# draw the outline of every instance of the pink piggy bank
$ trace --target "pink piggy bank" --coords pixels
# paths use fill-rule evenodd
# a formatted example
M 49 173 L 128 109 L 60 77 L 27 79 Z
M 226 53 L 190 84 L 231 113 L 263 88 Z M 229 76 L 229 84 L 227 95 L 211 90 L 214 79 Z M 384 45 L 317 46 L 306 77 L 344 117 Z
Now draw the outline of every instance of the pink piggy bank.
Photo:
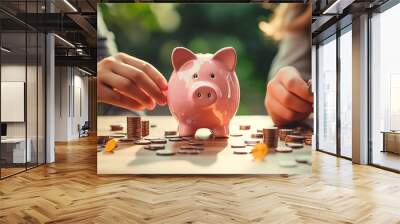
M 186 48 L 178 47 L 173 50 L 171 58 L 174 70 L 170 78 L 168 85 L 168 102 L 169 108 L 172 114 L 178 121 L 178 132 L 180 136 L 193 136 L 198 128 L 206 128 L 210 129 L 215 137 L 227 137 L 229 134 L 229 125 L 230 121 L 237 111 L 240 99 L 240 89 L 238 80 L 235 72 L 236 62 L 236 53 L 233 47 L 228 47 L 221 49 L 214 54 L 195 54 Z

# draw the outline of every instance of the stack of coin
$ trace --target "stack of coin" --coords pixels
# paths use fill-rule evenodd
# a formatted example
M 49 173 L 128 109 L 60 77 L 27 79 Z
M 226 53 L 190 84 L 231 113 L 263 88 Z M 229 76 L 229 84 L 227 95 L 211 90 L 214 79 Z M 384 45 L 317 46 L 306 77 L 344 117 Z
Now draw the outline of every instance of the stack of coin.
M 307 145 L 312 145 L 312 133 L 307 133 L 303 135 L 305 139 L 304 138 L 304 143 Z
M 304 142 L 305 137 L 301 135 L 287 135 L 285 141 L 285 143 L 299 143 L 303 144 Z
M 148 136 L 149 135 L 150 125 L 149 121 L 147 120 L 143 120 L 142 122 L 141 120 L 141 125 L 142 137 Z
M 279 129 L 279 138 L 281 141 L 285 141 L 287 135 L 292 134 L 292 132 L 295 130 L 291 129 Z
M 276 148 L 278 145 L 278 128 L 274 127 L 270 127 L 272 128 L 264 128 L 263 131 L 263 140 L 266 145 L 271 148 Z
M 141 139 L 142 130 L 141 125 L 141 118 L 137 116 L 133 116 L 135 117 L 127 117 L 127 138 L 129 139 L 138 140 L 136 139 Z

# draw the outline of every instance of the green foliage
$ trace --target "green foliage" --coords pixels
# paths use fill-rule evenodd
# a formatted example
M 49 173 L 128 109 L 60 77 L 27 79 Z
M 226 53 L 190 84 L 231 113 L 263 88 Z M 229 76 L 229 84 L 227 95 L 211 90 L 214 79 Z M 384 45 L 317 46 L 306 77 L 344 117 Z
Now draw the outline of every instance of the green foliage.
M 277 44 L 270 39 L 265 37 L 258 27 L 258 22 L 268 20 L 272 12 L 263 8 L 261 4 L 172 4 L 118 3 L 110 4 L 99 4 L 108 28 L 115 34 L 115 40 L 119 50 L 135 56 L 151 63 L 156 67 L 168 78 L 172 71 L 170 56 L 172 49 L 178 46 L 184 46 L 196 53 L 213 53 L 219 49 L 228 46 L 234 47 L 238 53 L 237 73 L 241 88 L 241 99 L 238 114 L 265 114 L 264 100 L 267 75 L 272 61 L 277 49 Z

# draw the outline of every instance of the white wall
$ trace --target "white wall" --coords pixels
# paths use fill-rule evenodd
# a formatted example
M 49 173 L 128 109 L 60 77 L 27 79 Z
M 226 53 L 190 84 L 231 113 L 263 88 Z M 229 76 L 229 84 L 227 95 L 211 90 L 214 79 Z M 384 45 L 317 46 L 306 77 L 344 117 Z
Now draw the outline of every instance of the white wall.
M 79 138 L 78 128 L 78 124 L 83 125 L 88 119 L 88 79 L 80 71 L 75 68 L 69 67 L 56 67 L 56 76 L 55 107 L 55 123 L 56 127 L 55 138 L 56 141 L 67 141 Z

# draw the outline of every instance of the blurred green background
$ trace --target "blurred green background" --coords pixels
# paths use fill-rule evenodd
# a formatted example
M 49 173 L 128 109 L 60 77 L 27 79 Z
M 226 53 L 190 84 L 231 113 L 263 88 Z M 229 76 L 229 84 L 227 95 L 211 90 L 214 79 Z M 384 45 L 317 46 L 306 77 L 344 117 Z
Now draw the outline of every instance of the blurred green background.
M 170 55 L 173 49 L 178 46 L 184 46 L 196 53 L 215 53 L 218 49 L 228 46 L 233 46 L 237 51 L 238 59 L 236 72 L 240 83 L 241 93 L 241 101 L 237 114 L 244 115 L 265 114 L 264 101 L 267 76 L 271 63 L 277 51 L 277 43 L 263 34 L 258 27 L 259 21 L 268 21 L 273 13 L 261 4 L 187 4 L 105 3 L 99 5 L 104 20 L 109 30 L 115 34 L 115 41 L 119 51 L 127 53 L 147 61 L 155 66 L 168 79 L 172 71 L 172 66 L 170 60 Z

